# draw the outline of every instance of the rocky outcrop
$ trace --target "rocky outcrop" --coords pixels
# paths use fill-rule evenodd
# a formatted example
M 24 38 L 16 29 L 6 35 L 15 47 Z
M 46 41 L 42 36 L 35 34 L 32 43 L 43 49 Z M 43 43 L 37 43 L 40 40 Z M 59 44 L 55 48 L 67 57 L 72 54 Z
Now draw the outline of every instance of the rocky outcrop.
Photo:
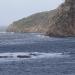
M 66 1 L 59 6 L 59 7 L 54 10 L 45 12 L 38 13 L 30 16 L 26 18 L 24 18 L 18 21 L 14 22 L 8 27 L 7 31 L 16 32 L 42 32 L 47 34 L 45 35 L 52 36 L 58 36 L 56 37 L 61 36 L 75 36 L 75 0 L 64 0 Z
M 50 25 L 48 30 L 46 34 L 50 36 L 75 36 L 75 0 L 64 0 L 66 1 L 62 4 L 60 5 L 62 6 L 60 6 L 56 9 L 57 11 L 56 15 L 55 13 L 54 16 L 52 17 L 52 21 L 50 21 Z
M 24 18 L 20 20 L 14 22 L 10 25 L 8 26 L 7 31 L 10 32 L 44 32 L 42 33 L 47 32 L 47 28 L 48 30 L 50 20 L 56 12 L 56 10 L 51 10 L 53 11 L 49 11 L 37 13 L 30 16 L 26 18 Z

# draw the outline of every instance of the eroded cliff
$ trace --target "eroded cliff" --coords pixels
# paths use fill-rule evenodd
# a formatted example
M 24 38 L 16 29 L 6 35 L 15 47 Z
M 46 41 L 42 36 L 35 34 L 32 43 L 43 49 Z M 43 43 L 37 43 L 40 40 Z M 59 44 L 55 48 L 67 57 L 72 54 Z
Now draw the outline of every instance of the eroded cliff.
M 57 8 L 55 10 L 43 12 L 35 14 L 32 15 L 26 18 L 24 18 L 18 21 L 14 22 L 8 27 L 7 31 L 12 32 L 42 32 L 47 34 L 45 35 L 52 36 L 75 36 L 75 0 L 65 0 L 65 2 L 63 3 Z

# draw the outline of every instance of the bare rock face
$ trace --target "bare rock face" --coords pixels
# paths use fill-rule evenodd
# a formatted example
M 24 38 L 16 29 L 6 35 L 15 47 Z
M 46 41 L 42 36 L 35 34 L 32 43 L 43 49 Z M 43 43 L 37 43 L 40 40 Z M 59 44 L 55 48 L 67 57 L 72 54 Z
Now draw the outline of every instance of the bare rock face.
M 48 29 L 49 25 L 50 20 L 49 22 L 49 20 L 53 17 L 56 12 L 56 10 L 51 10 L 53 11 L 48 11 L 37 13 L 25 18 L 23 18 L 19 20 L 14 22 L 10 25 L 8 27 L 6 31 L 9 32 L 39 32 L 46 33 Z
M 46 35 L 51 36 L 58 36 L 56 37 L 63 36 L 75 36 L 75 0 L 65 0 L 65 2 L 60 5 L 57 9 L 50 11 L 43 12 L 34 14 L 26 18 L 24 18 L 20 20 L 14 22 L 10 25 L 9 26 L 7 29 L 8 32 L 39 32 L 46 33 Z
M 57 13 L 55 14 L 54 15 L 50 21 L 49 25 L 50 25 L 48 30 L 46 34 L 50 36 L 75 36 L 75 0 L 65 0 L 65 2 L 59 6 L 56 10 L 57 10 Z

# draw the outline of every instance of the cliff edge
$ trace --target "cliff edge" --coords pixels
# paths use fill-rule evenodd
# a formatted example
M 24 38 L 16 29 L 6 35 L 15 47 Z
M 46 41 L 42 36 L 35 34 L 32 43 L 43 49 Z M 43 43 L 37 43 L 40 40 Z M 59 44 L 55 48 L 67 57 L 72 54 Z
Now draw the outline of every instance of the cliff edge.
M 54 17 L 52 17 L 52 22 L 51 20 L 50 25 L 47 32 L 46 33 L 47 35 L 52 36 L 75 36 L 75 0 L 65 0 L 65 1 L 62 5 L 61 3 L 61 7 L 60 5 L 57 9 L 56 8 L 57 12 L 58 13 L 54 14 Z
M 42 32 L 47 34 L 45 35 L 52 36 L 75 36 L 75 0 L 65 0 L 65 2 L 63 3 L 57 8 L 55 10 L 43 12 L 35 14 L 32 15 L 26 18 L 21 19 L 21 20 L 13 22 L 11 25 L 10 24 L 7 30 L 9 32 Z
M 10 25 L 8 26 L 7 31 L 8 32 L 42 32 L 43 33 L 47 32 L 49 25 L 50 20 L 56 12 L 56 10 L 51 10 L 53 11 L 48 11 L 37 13 L 25 18 L 19 20 L 14 22 Z

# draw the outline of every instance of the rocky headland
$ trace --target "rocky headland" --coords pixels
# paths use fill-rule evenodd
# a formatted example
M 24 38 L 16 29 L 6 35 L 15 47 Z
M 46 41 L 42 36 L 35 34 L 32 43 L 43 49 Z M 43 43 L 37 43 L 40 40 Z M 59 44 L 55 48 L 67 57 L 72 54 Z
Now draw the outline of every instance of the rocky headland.
M 75 36 L 75 0 L 65 0 L 65 2 L 63 3 L 57 8 L 53 10 L 44 12 L 37 13 L 30 16 L 26 18 L 21 19 L 12 23 L 12 24 L 8 26 L 7 31 L 10 32 L 40 32 L 44 33 L 49 36 Z

